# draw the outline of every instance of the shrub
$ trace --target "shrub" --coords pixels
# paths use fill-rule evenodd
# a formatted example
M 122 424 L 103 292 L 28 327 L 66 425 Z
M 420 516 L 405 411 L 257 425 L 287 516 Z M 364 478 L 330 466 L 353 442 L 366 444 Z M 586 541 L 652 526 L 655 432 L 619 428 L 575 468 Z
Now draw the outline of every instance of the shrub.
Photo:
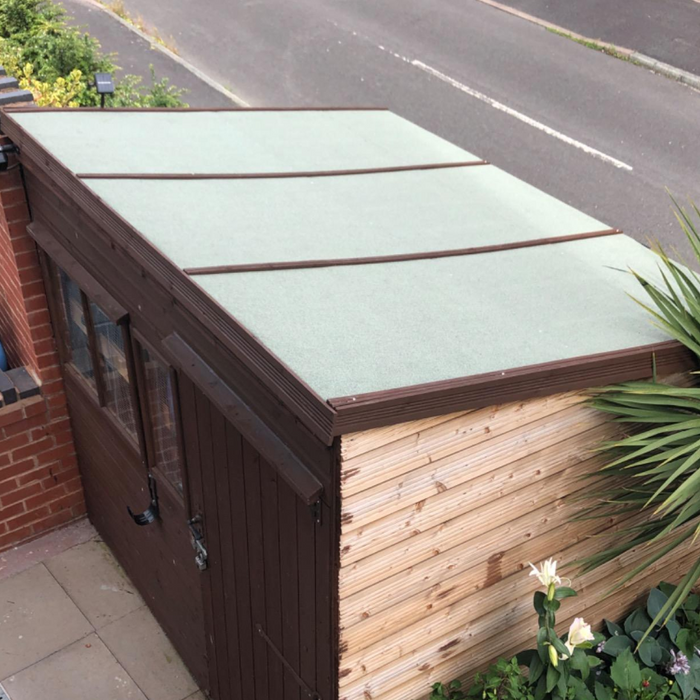
M 575 590 L 563 584 L 556 572 L 556 563 L 549 560 L 539 568 L 532 568 L 545 589 L 535 593 L 533 602 L 539 623 L 536 648 L 524 651 L 511 660 L 501 659 L 476 676 L 466 692 L 458 679 L 446 685 L 439 683 L 433 684 L 430 700 L 464 700 L 472 698 L 483 700 L 697 700 L 700 696 L 700 657 L 696 648 L 700 643 L 700 597 L 693 595 L 686 597 L 664 627 L 650 623 L 676 593 L 676 587 L 664 583 L 650 592 L 645 605 L 635 610 L 619 623 L 604 620 L 603 632 L 594 633 L 582 618 L 576 618 L 565 635 L 560 636 L 555 632 L 556 614 L 565 600 L 576 595 Z
M 669 386 L 658 382 L 654 381 L 629 382 L 600 390 L 593 400 L 593 406 L 614 416 L 616 421 L 630 425 L 632 434 L 603 446 L 612 460 L 602 469 L 599 492 L 591 493 L 591 507 L 584 517 L 608 517 L 619 514 L 647 514 L 642 522 L 628 529 L 622 540 L 582 562 L 585 570 L 592 569 L 635 547 L 654 546 L 647 559 L 618 583 L 622 585 L 675 548 L 695 541 L 700 533 L 700 468 L 700 389 Z M 658 246 L 659 278 L 656 282 L 631 271 L 649 300 L 649 304 L 640 303 L 649 313 L 654 324 L 685 346 L 700 359 L 700 278 L 695 271 L 673 261 Z M 654 624 L 667 621 L 700 578 L 700 554 L 676 590 L 652 620 Z M 676 215 L 696 257 L 700 262 L 700 235 L 691 214 L 678 205 Z M 700 210 L 693 205 L 694 214 L 700 218 Z
M 38 106 L 95 106 L 99 104 L 99 97 L 91 84 L 95 72 L 114 73 L 117 69 L 112 56 L 104 55 L 98 42 L 87 34 L 67 24 L 67 16 L 64 9 L 50 0 L 0 0 L 0 64 L 4 65 L 8 73 L 17 76 L 22 88 L 32 91 Z M 140 76 L 126 75 L 116 84 L 115 93 L 109 100 L 112 106 L 163 107 L 187 106 L 182 100 L 183 91 L 169 85 L 167 79 L 156 80 L 151 66 L 152 86 L 143 86 Z

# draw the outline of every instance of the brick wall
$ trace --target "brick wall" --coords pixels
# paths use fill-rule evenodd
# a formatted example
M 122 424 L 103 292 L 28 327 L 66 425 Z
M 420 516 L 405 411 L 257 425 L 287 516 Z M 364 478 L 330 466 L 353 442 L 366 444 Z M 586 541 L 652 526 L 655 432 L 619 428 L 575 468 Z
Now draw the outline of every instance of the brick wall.
M 34 375 L 41 387 L 41 395 L 0 408 L 0 551 L 84 515 L 85 507 L 59 361 L 56 349 L 36 247 L 25 228 L 30 220 L 21 174 L 18 167 L 0 173 L 0 336 L 11 366 L 25 366 Z M 0 135 L 0 143 L 8 142 Z

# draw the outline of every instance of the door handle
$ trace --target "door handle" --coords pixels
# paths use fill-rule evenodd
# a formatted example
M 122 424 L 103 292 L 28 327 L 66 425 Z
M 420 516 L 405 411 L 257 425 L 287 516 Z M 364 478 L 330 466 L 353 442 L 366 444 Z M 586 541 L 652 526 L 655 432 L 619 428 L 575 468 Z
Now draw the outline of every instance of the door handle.
M 144 526 L 154 523 L 159 516 L 159 508 L 156 481 L 152 474 L 148 474 L 148 486 L 151 499 L 149 507 L 141 513 L 135 514 L 132 510 L 130 506 L 127 506 L 127 511 L 136 524 L 140 526 Z

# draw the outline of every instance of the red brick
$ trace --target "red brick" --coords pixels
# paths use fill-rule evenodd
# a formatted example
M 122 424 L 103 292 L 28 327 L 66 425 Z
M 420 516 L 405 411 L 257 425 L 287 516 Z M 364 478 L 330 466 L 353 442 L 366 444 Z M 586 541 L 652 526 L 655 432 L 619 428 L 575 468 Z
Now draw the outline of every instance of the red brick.
M 47 403 L 43 397 L 38 397 L 27 400 L 24 404 L 24 408 L 26 416 L 34 416 L 47 411 Z
M 15 423 L 24 419 L 24 415 L 25 417 L 23 402 L 18 402 L 0 409 L 0 427 Z M 4 450 L 4 446 L 0 443 L 0 450 Z
M 6 220 L 9 224 L 21 221 L 27 221 L 29 218 L 29 213 L 26 201 L 22 201 L 10 206 L 4 206 L 4 212 Z
M 64 486 L 65 492 L 69 494 L 74 494 L 80 492 L 82 497 L 82 480 L 79 474 L 71 479 L 65 481 Z
M 7 547 L 16 545 L 34 533 L 30 525 L 18 531 L 10 532 L 4 535 L 0 536 L 0 551 Z
M 35 495 L 25 499 L 24 503 L 27 510 L 31 510 L 39 507 L 43 505 L 52 503 L 60 498 L 64 497 L 60 490 L 55 488 L 44 491 L 41 491 Z M 42 488 L 37 484 L 40 490 Z
M 29 441 L 29 437 L 27 433 L 22 433 L 10 438 L 7 438 L 0 442 L 0 450 L 3 452 L 8 452 L 26 445 Z M 14 462 L 16 459 L 13 452 L 11 458 Z
M 74 518 L 72 511 L 65 509 L 67 510 L 60 511 L 33 524 L 33 528 L 35 533 L 41 532 L 58 527 L 68 522 Z
M 71 511 L 74 517 L 78 517 L 86 514 L 87 508 L 84 499 L 83 499 L 71 509 Z
M 27 314 L 27 318 L 30 328 L 38 327 L 47 324 L 51 323 L 50 315 L 46 307 L 32 312 Z
M 34 345 L 34 349 L 38 357 L 41 357 L 46 354 L 55 354 L 55 342 L 53 338 L 43 340 L 35 343 Z M 39 297 L 35 297 L 35 299 L 39 299 Z M 41 299 L 41 300 L 43 304 L 43 299 Z
M 17 481 L 20 486 L 36 481 L 40 483 L 52 474 L 51 467 L 48 466 L 44 467 L 35 467 L 30 471 L 17 477 Z
M 21 185 L 2 190 L 0 197 L 0 200 L 4 208 L 12 206 L 16 204 L 25 203 L 26 201 L 26 196 L 23 187 Z
M 15 262 L 18 270 L 30 268 L 36 268 L 38 265 L 38 259 L 36 251 L 29 250 L 27 251 L 18 253 L 15 250 Z
M 57 512 L 61 510 L 70 509 L 84 502 L 82 495 L 82 493 L 76 492 L 77 493 L 68 494 L 57 499 L 51 502 L 49 506 L 52 512 Z
M 41 518 L 45 518 L 51 514 L 50 509 L 46 506 L 44 506 L 35 510 L 27 512 L 15 518 L 6 521 L 9 530 L 15 530 L 26 525 L 28 525 Z
M 49 436 L 41 440 L 35 442 L 31 442 L 23 447 L 18 448 L 12 452 L 12 457 L 13 461 L 19 460 L 29 456 L 38 456 L 43 452 L 50 449 L 55 445 L 53 438 Z
M 71 456 L 75 451 L 75 449 L 71 441 L 71 443 L 50 449 L 36 456 L 38 465 L 45 465 L 55 461 L 60 460 L 64 457 Z M 54 443 L 54 438 L 51 436 L 50 440 Z
M 20 486 L 15 478 L 10 478 L 0 482 L 0 496 L 8 494 L 14 492 Z
M 6 479 L 15 478 L 31 470 L 35 469 L 35 464 L 34 460 L 25 460 L 20 462 L 12 464 L 0 470 L 0 483 L 4 482 Z
M 0 498 L 0 503 L 2 503 L 3 507 L 11 505 L 20 501 L 24 501 L 30 498 L 34 497 L 42 491 L 42 487 L 38 482 L 30 485 L 17 489 L 5 495 Z M 28 509 L 32 506 L 27 505 Z
M 33 429 L 46 424 L 46 420 L 43 414 L 30 417 L 26 417 L 22 420 L 12 424 L 5 426 L 3 432 L 8 437 L 25 432 L 29 432 Z
M 32 266 L 32 267 L 19 270 L 19 280 L 22 285 L 28 285 L 34 283 L 39 283 L 43 286 L 43 280 L 40 268 L 36 266 Z

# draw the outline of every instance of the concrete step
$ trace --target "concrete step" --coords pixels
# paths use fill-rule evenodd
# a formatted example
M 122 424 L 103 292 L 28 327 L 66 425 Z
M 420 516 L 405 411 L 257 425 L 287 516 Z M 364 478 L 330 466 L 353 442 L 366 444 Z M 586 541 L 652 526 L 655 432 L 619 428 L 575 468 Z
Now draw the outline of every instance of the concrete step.
M 18 88 L 18 82 L 16 78 L 9 76 L 0 77 L 0 90 L 8 89 L 13 88 Z

